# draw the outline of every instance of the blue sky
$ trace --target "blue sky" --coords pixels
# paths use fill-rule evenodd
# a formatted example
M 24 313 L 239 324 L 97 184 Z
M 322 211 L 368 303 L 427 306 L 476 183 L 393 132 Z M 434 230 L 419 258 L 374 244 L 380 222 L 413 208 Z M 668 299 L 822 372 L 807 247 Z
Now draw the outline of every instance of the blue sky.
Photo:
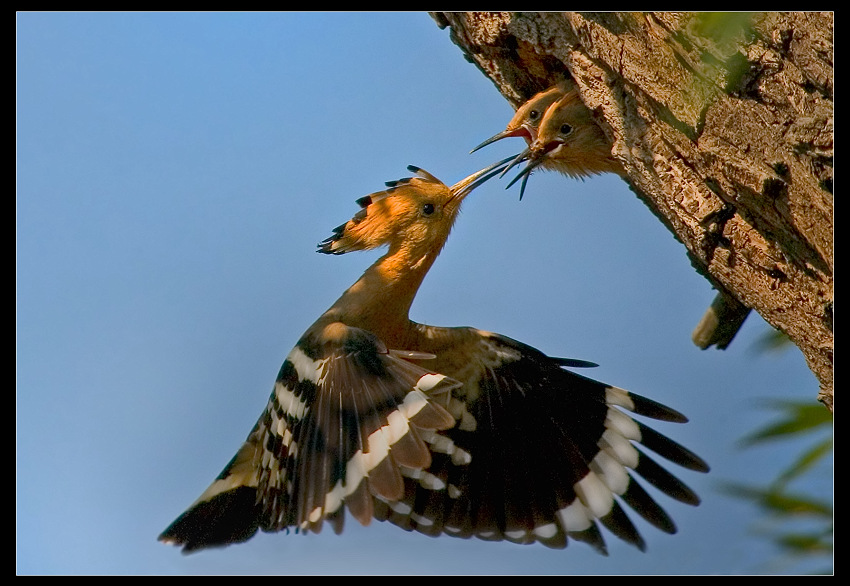
M 300 335 L 380 254 L 318 255 L 314 247 L 357 210 L 354 200 L 408 174 L 406 165 L 417 164 L 450 184 L 523 146 L 521 139 L 506 140 L 470 155 L 470 149 L 505 126 L 513 109 L 425 12 L 391 13 L 17 13 L 16 312 L 16 527 L 18 574 L 733 574 L 789 571 L 759 534 L 767 524 L 753 508 L 722 493 L 723 482 L 768 483 L 804 443 L 742 450 L 736 442 L 769 419 L 764 398 L 814 399 L 818 386 L 797 349 L 766 355 L 754 349 L 769 327 L 753 314 L 727 351 L 701 351 L 690 343 L 690 333 L 715 293 L 691 267 L 683 249 L 618 178 L 609 175 L 581 182 L 543 172 L 531 177 L 522 203 L 506 180 L 492 181 L 468 198 L 448 244 L 423 284 L 412 310 L 412 319 L 437 325 L 468 325 L 503 333 L 549 353 L 599 362 L 591 376 L 669 404 L 690 416 L 690 424 L 655 426 L 703 456 L 713 466 L 711 474 L 679 474 L 704 500 L 698 508 L 662 501 L 681 529 L 673 537 L 639 524 L 649 548 L 645 554 L 609 538 L 609 558 L 575 542 L 565 550 L 413 535 L 379 522 L 364 528 L 351 521 L 342 535 L 261 534 L 246 544 L 185 556 L 155 538 L 211 482 L 247 435 L 264 406 L 281 362 Z M 809 488 L 831 495 L 831 470 L 816 473 Z

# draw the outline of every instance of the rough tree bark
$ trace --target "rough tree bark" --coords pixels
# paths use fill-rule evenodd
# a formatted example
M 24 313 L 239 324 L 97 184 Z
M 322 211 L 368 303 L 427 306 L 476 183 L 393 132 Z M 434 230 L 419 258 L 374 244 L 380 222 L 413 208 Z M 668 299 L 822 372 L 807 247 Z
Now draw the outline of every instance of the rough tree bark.
M 801 350 L 821 386 L 818 398 L 832 411 L 833 389 L 833 13 L 565 13 L 430 13 L 441 28 L 450 27 L 452 39 L 515 108 L 535 93 L 566 76 L 573 78 L 584 101 L 611 140 L 613 154 L 624 164 L 632 189 L 685 247 L 693 265 L 731 303 L 754 309 L 770 324 L 785 333 Z

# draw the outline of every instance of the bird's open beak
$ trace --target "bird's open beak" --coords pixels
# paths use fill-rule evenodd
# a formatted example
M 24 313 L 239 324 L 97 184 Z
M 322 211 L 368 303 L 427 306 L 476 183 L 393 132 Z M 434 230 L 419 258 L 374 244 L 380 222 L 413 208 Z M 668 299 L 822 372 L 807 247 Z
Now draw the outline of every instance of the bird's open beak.
M 530 159 L 532 155 L 532 151 L 530 147 L 524 150 L 517 155 L 501 172 L 500 177 L 502 177 L 512 168 L 524 160 Z
M 523 179 L 521 186 L 519 199 L 521 200 L 524 194 L 524 190 L 528 179 L 533 169 L 535 168 L 543 162 L 543 156 L 535 159 L 529 159 L 522 171 L 512 180 L 508 184 L 505 189 L 509 188 L 521 178 Z
M 528 148 L 516 156 L 511 163 L 503 169 L 500 176 L 504 176 L 509 170 L 524 160 L 527 160 L 526 166 L 518 173 L 516 177 L 509 182 L 505 189 L 509 188 L 521 178 L 523 179 L 520 190 L 520 200 L 522 199 L 527 181 L 532 171 L 544 161 L 547 154 L 561 145 L 562 143 L 556 139 L 544 145 L 540 145 L 537 141 Z
M 518 128 L 511 130 L 505 130 L 489 138 L 470 151 L 470 154 L 492 143 L 505 138 L 521 136 L 530 141 L 532 137 L 529 131 L 523 126 L 519 126 Z

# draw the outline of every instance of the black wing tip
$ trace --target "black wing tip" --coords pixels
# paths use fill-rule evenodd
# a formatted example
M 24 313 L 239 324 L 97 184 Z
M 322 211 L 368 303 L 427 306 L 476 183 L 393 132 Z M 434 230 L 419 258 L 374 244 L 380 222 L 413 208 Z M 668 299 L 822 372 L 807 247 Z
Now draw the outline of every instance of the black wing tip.
M 657 420 L 678 423 L 686 423 L 690 420 L 686 416 L 677 410 L 649 398 L 631 392 L 627 392 L 635 408 L 630 410 L 637 414 L 642 415 Z
M 164 543 L 182 547 L 182 554 L 188 554 L 204 549 L 225 546 L 246 541 L 255 535 L 260 525 L 260 516 L 256 501 L 256 488 L 241 486 L 217 495 L 206 501 L 196 504 L 181 515 L 165 530 L 158 536 L 158 540 Z
M 609 554 L 606 542 L 597 524 L 594 521 L 588 528 L 580 531 L 567 531 L 568 537 L 576 541 L 582 542 L 590 546 L 599 554 L 607 557 Z
M 599 364 L 594 362 L 577 359 L 564 358 L 558 357 L 552 357 L 552 360 L 559 364 L 561 367 L 570 368 L 594 368 L 599 366 Z
M 710 471 L 710 467 L 703 459 L 687 448 L 657 431 L 640 422 L 637 422 L 642 437 L 641 444 L 664 458 L 685 468 L 697 472 L 706 473 Z
M 701 503 L 701 499 L 691 488 L 670 472 L 651 458 L 644 452 L 638 449 L 639 456 L 638 465 L 633 469 L 637 474 L 669 497 L 679 502 L 696 507 Z M 679 460 L 671 460 L 684 467 L 691 469 L 691 467 Z M 670 459 L 669 454 L 659 454 L 666 458 Z M 653 447 L 647 446 L 657 452 Z
M 180 553 L 183 555 L 189 555 L 205 549 L 221 548 L 226 547 L 229 543 L 208 544 L 199 542 L 189 541 L 184 541 L 168 536 L 167 536 L 165 532 L 158 537 L 158 541 L 159 541 L 167 545 L 172 545 L 180 548 Z
M 623 541 L 635 547 L 642 552 L 645 552 L 647 546 L 645 541 L 627 514 L 615 500 L 614 505 L 609 513 L 598 520 L 613 534 Z
M 630 474 L 630 481 L 626 490 L 620 497 L 628 505 L 644 519 L 656 528 L 665 533 L 670 534 L 674 534 L 678 531 L 675 523 L 669 515 L 635 479 Z

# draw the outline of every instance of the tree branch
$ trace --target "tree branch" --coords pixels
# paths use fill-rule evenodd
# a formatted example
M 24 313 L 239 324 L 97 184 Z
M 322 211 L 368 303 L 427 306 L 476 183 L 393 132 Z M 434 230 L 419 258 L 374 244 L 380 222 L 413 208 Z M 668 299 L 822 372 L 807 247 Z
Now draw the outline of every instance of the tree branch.
M 832 410 L 833 384 L 833 13 L 566 13 L 431 13 L 440 27 L 450 27 L 451 38 L 515 108 L 535 93 L 569 76 L 612 144 L 612 153 L 624 165 L 632 190 L 685 247 L 692 264 L 740 312 L 750 307 L 799 346 L 821 386 L 819 399 Z

